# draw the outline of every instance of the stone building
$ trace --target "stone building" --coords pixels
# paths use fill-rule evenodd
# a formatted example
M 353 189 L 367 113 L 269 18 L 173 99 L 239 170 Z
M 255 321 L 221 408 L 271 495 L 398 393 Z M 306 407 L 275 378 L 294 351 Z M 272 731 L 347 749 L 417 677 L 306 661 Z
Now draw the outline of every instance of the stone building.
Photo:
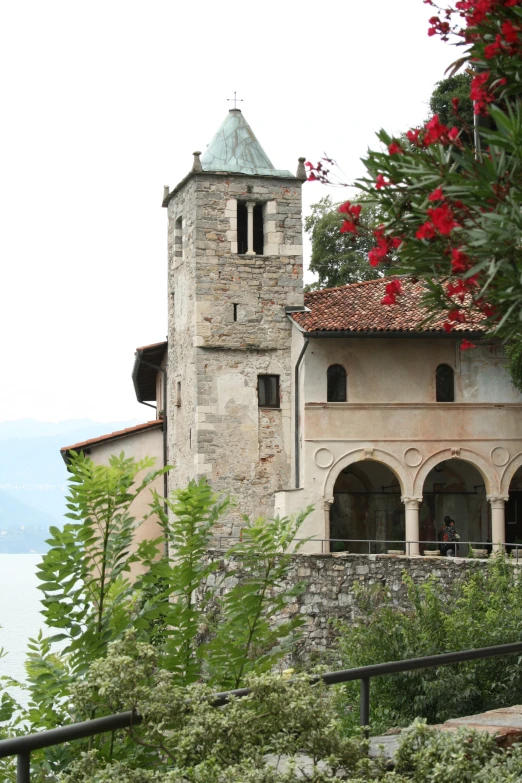
M 303 298 L 301 188 L 306 177 L 301 157 L 296 175 L 274 168 L 238 108 L 231 110 L 204 154 L 195 153 L 191 172 L 171 191 L 165 190 L 163 204 L 168 214 L 168 341 L 137 349 L 132 377 L 138 400 L 157 408 L 156 421 L 151 422 L 159 464 L 166 460 L 177 467 L 169 475 L 169 491 L 186 484 L 190 479 L 206 476 L 215 490 L 230 493 L 237 501 L 221 533 L 237 538 L 244 513 L 252 516 L 295 513 L 311 503 L 314 508 L 303 530 L 309 553 L 339 549 L 376 554 L 396 548 L 414 556 L 435 542 L 445 515 L 454 517 L 462 539 L 461 554 L 468 553 L 468 542 L 522 542 L 522 396 L 512 387 L 500 345 L 485 338 L 480 321 L 446 335 L 440 320 L 425 326 L 420 284 L 404 281 L 404 293 L 393 307 L 381 306 L 384 283 L 380 280 L 310 293 Z M 459 350 L 463 337 L 476 343 L 474 350 Z M 117 448 L 133 453 L 135 435 Z M 91 455 L 103 454 L 98 443 L 88 445 Z

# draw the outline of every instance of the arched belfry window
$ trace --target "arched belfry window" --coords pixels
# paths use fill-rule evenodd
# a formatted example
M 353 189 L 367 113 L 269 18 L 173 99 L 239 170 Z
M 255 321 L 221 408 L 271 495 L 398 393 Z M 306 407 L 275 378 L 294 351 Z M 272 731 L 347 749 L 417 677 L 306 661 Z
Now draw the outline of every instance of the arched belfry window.
M 330 366 L 327 371 L 327 402 L 346 402 L 347 397 L 346 390 L 346 371 L 343 366 L 336 364 Z
M 454 390 L 454 371 L 448 364 L 440 364 L 436 370 L 436 402 L 454 402 L 455 397 Z

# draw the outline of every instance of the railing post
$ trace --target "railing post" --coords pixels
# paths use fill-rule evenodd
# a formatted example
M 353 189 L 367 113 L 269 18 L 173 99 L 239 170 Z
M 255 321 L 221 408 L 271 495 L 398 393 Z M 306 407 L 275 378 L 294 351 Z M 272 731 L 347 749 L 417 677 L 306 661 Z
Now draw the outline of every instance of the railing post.
M 17 759 L 17 775 L 16 779 L 17 783 L 30 783 L 30 752 L 18 754 Z
M 361 678 L 360 683 L 360 727 L 368 727 L 370 722 L 370 678 Z M 366 730 L 365 734 L 368 735 L 368 731 Z

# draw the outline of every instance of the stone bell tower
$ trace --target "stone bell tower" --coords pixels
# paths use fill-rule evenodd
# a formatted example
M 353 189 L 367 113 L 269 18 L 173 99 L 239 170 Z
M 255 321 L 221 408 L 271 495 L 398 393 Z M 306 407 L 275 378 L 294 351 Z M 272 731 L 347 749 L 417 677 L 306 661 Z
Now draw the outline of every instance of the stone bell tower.
M 191 479 L 206 475 L 214 490 L 232 495 L 237 505 L 229 513 L 223 534 L 238 534 L 242 513 L 254 517 L 274 514 L 274 492 L 291 487 L 292 450 L 291 445 L 291 327 L 284 309 L 303 305 L 301 186 L 306 177 L 302 158 L 295 177 L 288 170 L 275 170 L 239 109 L 232 108 L 204 154 L 194 153 L 193 168 L 174 190 L 165 194 L 163 205 L 168 208 L 168 276 L 169 310 L 168 401 L 169 463 L 176 465 L 169 478 L 171 490 L 185 485 Z

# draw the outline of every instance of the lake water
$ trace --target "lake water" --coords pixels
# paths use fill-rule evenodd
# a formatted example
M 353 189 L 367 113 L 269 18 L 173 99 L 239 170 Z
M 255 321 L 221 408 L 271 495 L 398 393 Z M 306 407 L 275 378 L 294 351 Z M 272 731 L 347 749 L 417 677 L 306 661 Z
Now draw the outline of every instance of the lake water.
M 0 674 L 7 675 L 20 680 L 25 678 L 24 664 L 28 639 L 36 636 L 43 625 L 43 618 L 40 612 L 41 591 L 37 589 L 36 567 L 42 556 L 34 554 L 0 554 L 0 646 L 9 654 L 0 660 Z

